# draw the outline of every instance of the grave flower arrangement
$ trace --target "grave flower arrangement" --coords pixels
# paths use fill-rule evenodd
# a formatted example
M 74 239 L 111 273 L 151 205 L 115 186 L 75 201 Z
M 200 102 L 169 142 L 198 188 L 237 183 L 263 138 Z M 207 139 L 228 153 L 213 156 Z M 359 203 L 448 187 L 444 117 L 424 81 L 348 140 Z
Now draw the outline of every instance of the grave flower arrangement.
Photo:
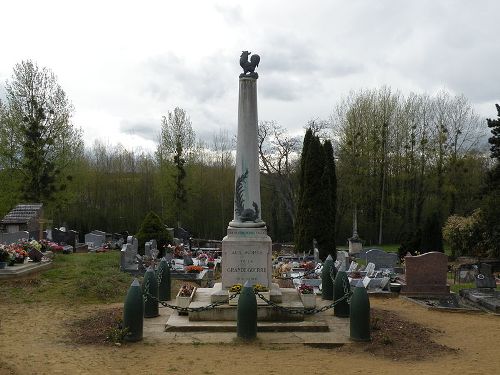
M 197 257 L 198 260 L 205 260 L 205 262 L 208 258 L 208 255 L 204 253 L 200 253 Z
M 304 274 L 303 278 L 306 279 L 319 279 L 320 277 L 320 275 L 315 272 L 311 272 Z
M 201 266 L 200 266 L 190 265 L 192 266 L 187 266 L 185 269 L 187 273 L 199 273 L 205 269 Z
M 14 262 L 17 263 L 23 263 L 25 259 L 28 255 L 27 251 L 19 244 L 13 244 L 15 245 L 11 245 L 8 251 L 11 253 L 11 257 Z
M 180 289 L 178 295 L 180 297 L 190 297 L 193 292 L 194 288 L 192 285 L 188 284 L 183 284 Z
M 241 292 L 242 286 L 242 284 L 235 284 L 229 288 L 229 292 L 236 293 L 237 293 Z
M 253 287 L 255 293 L 262 292 L 268 292 L 269 290 L 266 286 L 259 284 L 255 284 Z
M 304 268 L 305 271 L 310 271 L 314 270 L 316 266 L 315 262 L 311 261 L 307 261 L 309 262 L 304 262 L 299 265 L 301 266 L 299 267 Z
M 314 291 L 313 287 L 305 284 L 301 284 L 298 288 L 299 293 L 302 294 L 313 294 L 314 292 Z

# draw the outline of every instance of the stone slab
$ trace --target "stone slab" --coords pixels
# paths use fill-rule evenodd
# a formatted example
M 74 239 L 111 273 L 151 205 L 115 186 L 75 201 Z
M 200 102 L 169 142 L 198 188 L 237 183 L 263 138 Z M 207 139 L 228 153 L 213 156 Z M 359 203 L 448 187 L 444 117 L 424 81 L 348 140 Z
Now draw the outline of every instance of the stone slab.
M 237 323 L 235 320 L 229 321 L 194 321 L 188 317 L 175 314 L 171 314 L 165 326 L 165 331 L 174 332 L 236 332 L 237 327 Z M 282 322 L 258 321 L 257 326 L 257 332 L 327 332 L 329 328 L 327 323 L 323 321 L 299 322 Z
M 0 279 L 7 279 L 21 277 L 49 269 L 53 266 L 53 261 L 43 261 L 41 262 L 30 262 L 22 264 L 17 264 L 13 266 L 8 266 L 4 269 L 0 269 Z
M 397 253 L 388 253 L 382 250 L 378 249 L 372 249 L 366 252 L 366 258 L 367 262 L 371 262 L 371 263 L 375 264 L 375 269 L 377 270 L 385 268 L 389 268 L 392 269 L 399 264 L 399 257 Z

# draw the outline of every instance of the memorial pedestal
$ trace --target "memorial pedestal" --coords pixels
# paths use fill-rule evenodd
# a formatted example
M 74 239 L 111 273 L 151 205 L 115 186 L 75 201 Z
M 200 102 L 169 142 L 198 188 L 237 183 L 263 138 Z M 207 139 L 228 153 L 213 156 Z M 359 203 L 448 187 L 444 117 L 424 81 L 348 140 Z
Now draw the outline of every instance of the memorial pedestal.
M 247 281 L 254 285 L 259 284 L 271 289 L 272 275 L 272 243 L 271 239 L 267 234 L 267 228 L 237 228 L 229 227 L 227 233 L 222 242 L 222 288 L 227 289 L 236 284 L 243 284 Z

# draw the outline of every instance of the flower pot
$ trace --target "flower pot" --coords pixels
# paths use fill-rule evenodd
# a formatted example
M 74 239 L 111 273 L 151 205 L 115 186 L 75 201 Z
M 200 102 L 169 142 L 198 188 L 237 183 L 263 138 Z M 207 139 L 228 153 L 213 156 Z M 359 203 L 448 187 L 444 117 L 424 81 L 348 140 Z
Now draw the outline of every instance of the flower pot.
M 15 263 L 19 264 L 23 264 L 25 260 L 25 257 L 20 257 L 15 259 Z
M 317 307 L 316 306 L 316 295 L 313 293 L 309 294 L 305 294 L 299 293 L 300 297 L 305 309 L 309 309 Z
M 5 269 L 7 265 L 7 262 L 0 262 L 0 269 Z
M 176 303 L 178 307 L 183 308 L 188 308 L 193 298 L 196 288 L 194 288 L 190 296 L 186 297 L 182 296 L 180 296 L 180 290 L 176 297 Z

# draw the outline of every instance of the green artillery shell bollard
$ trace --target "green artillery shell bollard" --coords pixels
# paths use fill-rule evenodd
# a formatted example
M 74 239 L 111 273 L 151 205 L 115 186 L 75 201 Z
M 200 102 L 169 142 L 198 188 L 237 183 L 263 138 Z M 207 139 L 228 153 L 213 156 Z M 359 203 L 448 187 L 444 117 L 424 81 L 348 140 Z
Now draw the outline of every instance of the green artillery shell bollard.
M 158 285 L 154 269 L 150 266 L 144 274 L 143 288 L 144 290 L 144 318 L 151 318 L 159 316 L 158 288 Z
M 252 287 L 248 281 L 247 281 L 242 289 L 238 299 L 237 314 L 237 337 L 247 340 L 255 339 L 257 334 L 257 305 L 256 296 Z
M 355 341 L 371 341 L 370 330 L 370 304 L 368 294 L 361 282 L 355 289 L 351 298 L 350 313 L 350 338 Z
M 329 254 L 323 265 L 321 278 L 322 280 L 322 300 L 333 300 L 333 281 L 330 273 L 333 267 L 335 268 L 334 264 L 333 259 Z
M 162 258 L 159 265 L 158 270 L 159 297 L 159 301 L 169 301 L 171 298 L 171 281 L 170 268 L 165 258 Z
M 339 271 L 335 279 L 334 286 L 334 302 L 336 302 L 343 298 L 347 294 L 348 294 L 350 290 L 350 286 L 348 278 L 346 272 L 343 271 Z M 334 315 L 338 317 L 349 317 L 349 304 L 347 299 L 343 299 L 343 300 L 337 303 L 334 308 Z
M 134 279 L 127 293 L 124 305 L 123 320 L 123 327 L 129 330 L 124 339 L 132 342 L 142 340 L 143 334 L 144 301 L 140 285 L 137 279 Z

